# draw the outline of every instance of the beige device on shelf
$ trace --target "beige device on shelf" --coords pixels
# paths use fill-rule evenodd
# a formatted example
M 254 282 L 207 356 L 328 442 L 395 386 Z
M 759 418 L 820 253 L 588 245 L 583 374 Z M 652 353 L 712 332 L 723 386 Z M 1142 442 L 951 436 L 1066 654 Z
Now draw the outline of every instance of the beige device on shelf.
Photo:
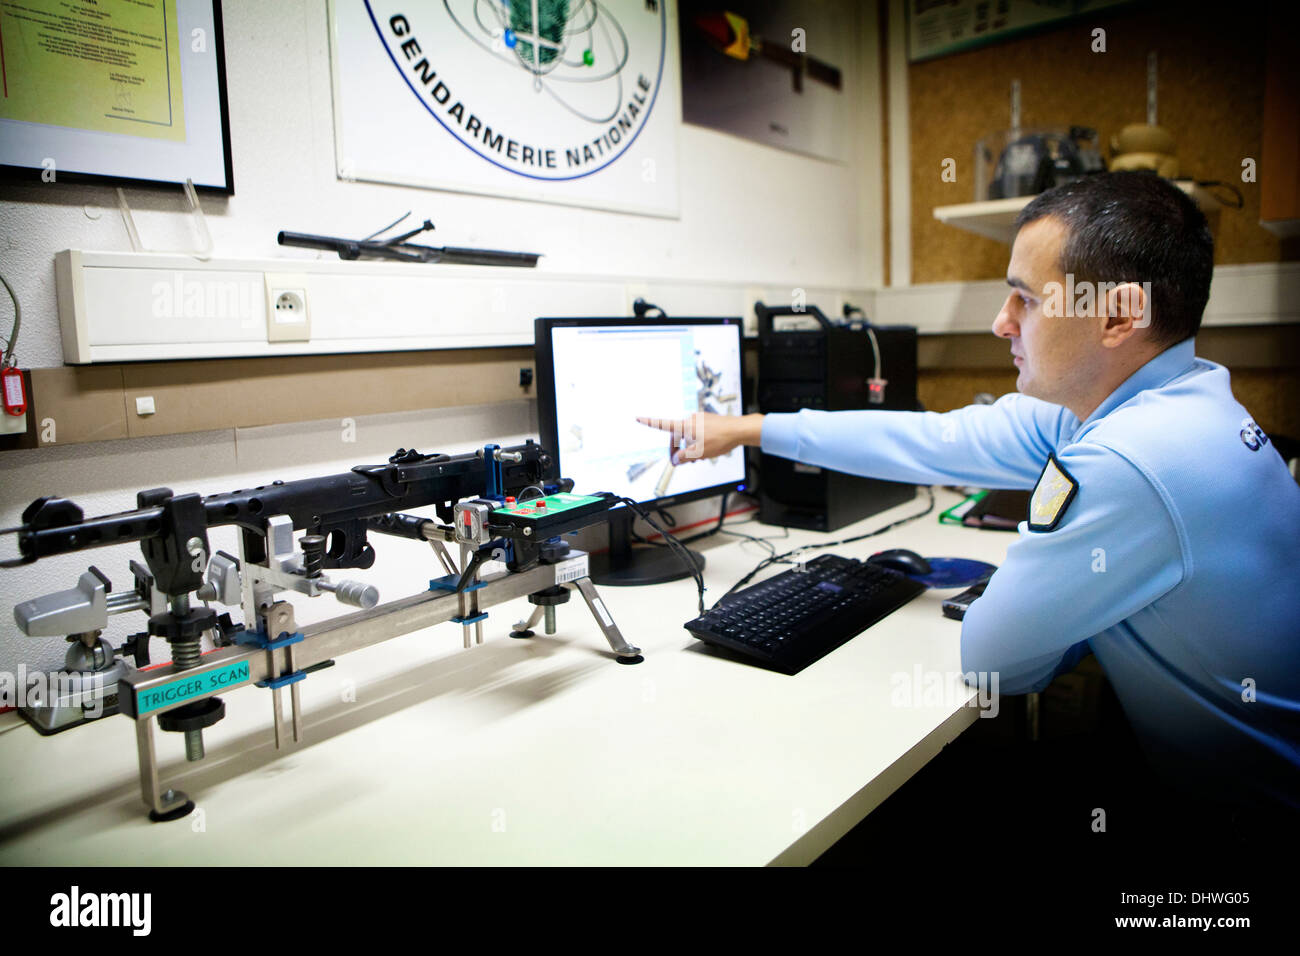
M 1171 134 L 1162 127 L 1146 124 L 1129 124 L 1111 139 L 1112 158 L 1110 164 L 1111 171 L 1141 170 L 1152 170 L 1162 177 L 1175 179 L 1180 171 L 1175 153 L 1175 141 Z

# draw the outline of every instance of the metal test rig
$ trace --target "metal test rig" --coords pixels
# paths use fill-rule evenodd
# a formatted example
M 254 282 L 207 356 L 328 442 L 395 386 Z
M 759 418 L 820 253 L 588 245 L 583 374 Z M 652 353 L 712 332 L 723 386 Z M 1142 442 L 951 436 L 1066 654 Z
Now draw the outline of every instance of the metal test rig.
M 39 731 L 50 734 L 86 722 L 86 711 L 123 714 L 135 721 L 142 795 L 153 821 L 181 818 L 195 807 L 184 792 L 160 786 L 153 728 L 184 734 L 187 760 L 204 758 L 202 731 L 225 717 L 225 704 L 217 694 L 250 683 L 270 689 L 276 748 L 283 744 L 282 690 L 289 689 L 293 741 L 303 740 L 299 682 L 341 654 L 450 620 L 463 626 L 465 648 L 480 642 L 488 607 L 526 596 L 536 609 L 511 632 L 514 637 L 533 637 L 532 629 L 545 615 L 546 633 L 554 633 L 554 609 L 576 590 L 583 597 L 620 663 L 640 663 L 640 650 L 626 643 L 588 576 L 587 554 L 573 549 L 559 536 L 604 518 L 616 496 L 572 494 L 572 481 L 544 483 L 554 459 L 532 440 L 506 449 L 490 444 L 472 454 L 452 456 L 400 450 L 384 464 L 354 467 L 348 472 L 213 495 L 175 494 L 167 487 L 139 492 L 135 510 L 90 519 L 70 500 L 47 496 L 31 503 L 17 532 L 20 557 L 5 566 L 122 542 L 140 541 L 146 565 L 132 561 L 133 589 L 113 594 L 109 578 L 92 566 L 74 587 L 17 604 L 14 618 L 25 635 L 64 637 L 71 643 L 59 692 L 23 714 Z M 375 587 L 326 576 L 326 570 L 372 567 L 376 557 L 369 531 L 428 541 L 444 574 L 430 581 L 427 592 L 381 604 Z M 362 609 L 314 625 L 298 627 L 293 606 L 275 595 L 289 591 L 316 597 L 331 593 L 339 602 Z M 145 611 L 149 626 L 116 650 L 101 635 L 109 614 Z M 207 529 L 226 524 L 240 528 L 240 557 L 209 550 Z M 165 638 L 171 648 L 170 664 L 149 668 L 149 637 Z M 212 609 L 210 603 L 242 607 L 243 625 Z M 397 511 L 433 506 L 439 521 Z M 484 563 L 504 561 L 506 570 L 483 575 Z M 209 635 L 215 651 L 201 652 L 202 636 Z M 447 545 L 459 545 L 459 561 L 454 561 Z

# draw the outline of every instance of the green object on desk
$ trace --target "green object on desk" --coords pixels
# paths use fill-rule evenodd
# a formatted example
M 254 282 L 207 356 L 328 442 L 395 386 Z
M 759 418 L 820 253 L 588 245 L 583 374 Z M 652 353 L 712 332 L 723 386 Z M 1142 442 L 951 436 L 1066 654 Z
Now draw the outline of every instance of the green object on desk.
M 971 495 L 962 501 L 940 513 L 938 521 L 942 523 L 962 525 L 964 517 L 975 505 L 989 494 L 989 490 L 981 490 Z

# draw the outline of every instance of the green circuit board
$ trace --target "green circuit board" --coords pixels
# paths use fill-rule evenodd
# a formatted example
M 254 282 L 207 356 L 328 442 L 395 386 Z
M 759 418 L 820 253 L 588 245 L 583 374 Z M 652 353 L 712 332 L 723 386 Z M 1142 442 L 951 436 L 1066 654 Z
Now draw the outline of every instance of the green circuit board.
M 491 520 L 495 523 L 509 517 L 511 524 L 539 524 L 553 517 L 574 518 L 597 511 L 607 510 L 610 501 L 603 497 L 564 493 L 555 494 L 505 504 L 493 511 Z

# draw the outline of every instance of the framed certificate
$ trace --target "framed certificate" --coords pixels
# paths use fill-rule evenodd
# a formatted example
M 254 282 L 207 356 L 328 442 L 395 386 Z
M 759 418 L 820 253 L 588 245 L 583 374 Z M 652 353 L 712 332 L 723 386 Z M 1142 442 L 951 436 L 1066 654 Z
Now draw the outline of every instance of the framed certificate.
M 220 0 L 99 0 L 95 3 L 71 3 L 66 0 L 0 0 L 0 173 L 9 178 L 54 182 L 103 181 L 120 184 L 172 184 L 191 179 L 198 190 L 232 194 L 233 186 Z

